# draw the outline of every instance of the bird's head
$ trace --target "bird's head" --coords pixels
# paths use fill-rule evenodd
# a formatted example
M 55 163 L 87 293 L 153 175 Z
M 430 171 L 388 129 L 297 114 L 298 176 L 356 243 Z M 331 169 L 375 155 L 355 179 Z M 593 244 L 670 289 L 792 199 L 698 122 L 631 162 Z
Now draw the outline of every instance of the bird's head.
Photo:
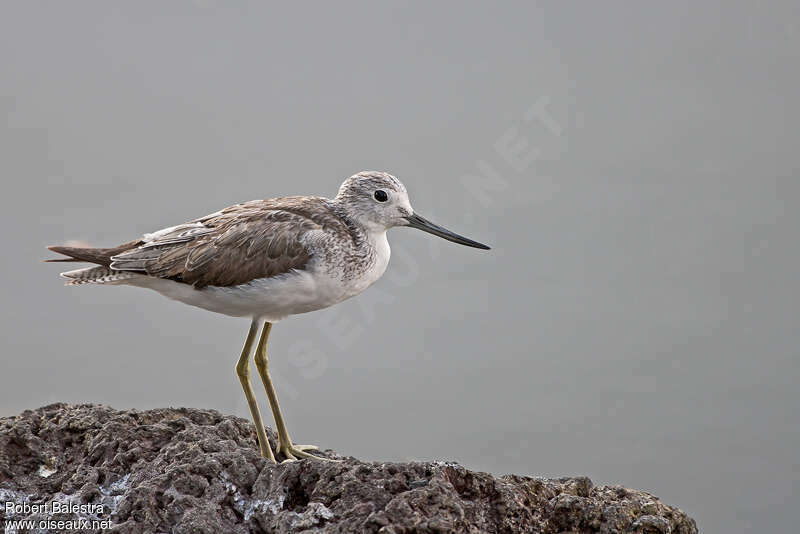
M 395 226 L 407 226 L 419 229 L 459 244 L 488 250 L 489 247 L 454 233 L 425 219 L 414 212 L 409 200 L 406 188 L 397 178 L 385 172 L 364 171 L 352 176 L 342 183 L 335 201 L 344 208 L 352 219 L 373 232 L 383 232 Z

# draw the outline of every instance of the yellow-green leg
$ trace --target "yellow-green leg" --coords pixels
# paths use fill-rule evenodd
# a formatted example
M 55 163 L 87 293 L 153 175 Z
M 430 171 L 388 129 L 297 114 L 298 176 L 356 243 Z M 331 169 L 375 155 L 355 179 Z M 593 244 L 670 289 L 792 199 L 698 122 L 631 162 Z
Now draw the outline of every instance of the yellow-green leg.
M 310 454 L 306 450 L 315 450 L 319 448 L 312 445 L 296 445 L 292 443 L 281 412 L 268 368 L 268 360 L 266 348 L 272 325 L 270 322 L 265 322 L 255 355 L 255 363 L 265 388 L 276 425 L 279 440 L 278 451 L 284 455 L 288 461 L 294 460 L 298 457 L 334 461 Z
M 236 371 L 248 402 L 249 407 L 256 429 L 261 456 L 268 459 L 274 463 L 276 462 L 274 455 L 269 444 L 253 389 L 250 380 L 249 358 L 256 335 L 258 331 L 258 323 L 254 320 L 251 324 L 246 340 L 239 359 L 236 366 Z

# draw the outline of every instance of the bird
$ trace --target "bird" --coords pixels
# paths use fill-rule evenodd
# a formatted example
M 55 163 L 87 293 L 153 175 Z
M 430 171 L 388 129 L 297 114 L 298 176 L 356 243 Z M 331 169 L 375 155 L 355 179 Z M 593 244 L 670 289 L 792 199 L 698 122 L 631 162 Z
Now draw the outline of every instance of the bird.
M 425 219 L 412 208 L 406 188 L 396 177 L 386 172 L 362 171 L 346 179 L 333 199 L 315 196 L 291 196 L 243 202 L 177 226 L 167 227 L 110 249 L 80 246 L 51 246 L 47 248 L 66 257 L 46 260 L 52 262 L 85 262 L 91 266 L 61 273 L 69 285 L 125 285 L 147 288 L 176 301 L 224 315 L 251 319 L 249 329 L 235 368 L 255 426 L 260 455 L 275 464 L 276 458 L 269 444 L 250 377 L 250 355 L 258 336 L 253 360 L 265 389 L 276 427 L 278 442 L 276 451 L 287 461 L 326 458 L 310 453 L 319 447 L 293 443 L 284 421 L 268 367 L 267 346 L 273 324 L 289 316 L 327 308 L 361 293 L 384 274 L 391 255 L 386 231 L 397 226 L 415 228 L 465 246 L 486 250 L 491 247 L 457 234 Z

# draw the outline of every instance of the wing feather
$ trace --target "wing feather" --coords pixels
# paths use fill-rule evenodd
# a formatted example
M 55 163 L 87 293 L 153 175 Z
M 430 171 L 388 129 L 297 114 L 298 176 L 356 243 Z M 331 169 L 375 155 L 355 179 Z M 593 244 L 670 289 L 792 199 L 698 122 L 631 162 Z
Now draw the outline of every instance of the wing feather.
M 191 284 L 198 288 L 209 286 L 229 286 L 243 284 L 257 278 L 272 277 L 305 268 L 312 256 L 301 237 L 309 231 L 317 230 L 347 232 L 347 226 L 328 206 L 325 200 L 317 197 L 288 197 L 280 199 L 260 200 L 236 205 L 194 221 L 145 235 L 142 245 L 112 257 L 111 268 L 115 270 L 144 272 L 149 275 Z

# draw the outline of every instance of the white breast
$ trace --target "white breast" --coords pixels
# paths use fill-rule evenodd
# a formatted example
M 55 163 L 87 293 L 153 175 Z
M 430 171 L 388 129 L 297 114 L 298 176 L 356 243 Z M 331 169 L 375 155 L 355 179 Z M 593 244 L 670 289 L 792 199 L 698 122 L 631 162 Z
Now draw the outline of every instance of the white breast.
M 369 235 L 369 243 L 374 252 L 364 264 L 363 268 L 355 268 L 357 275 L 353 276 L 352 270 L 348 271 L 340 264 L 330 265 L 323 262 L 315 265 L 311 270 L 316 286 L 316 294 L 319 305 L 318 309 L 330 306 L 357 295 L 365 290 L 382 276 L 386 269 L 390 258 L 390 249 L 385 232 Z
M 362 276 L 358 277 L 350 284 L 344 284 L 350 286 L 348 289 L 348 298 L 358 294 L 374 283 L 384 274 L 389 262 L 391 251 L 388 241 L 386 231 L 369 236 L 370 241 L 376 252 L 374 261 L 364 272 Z

